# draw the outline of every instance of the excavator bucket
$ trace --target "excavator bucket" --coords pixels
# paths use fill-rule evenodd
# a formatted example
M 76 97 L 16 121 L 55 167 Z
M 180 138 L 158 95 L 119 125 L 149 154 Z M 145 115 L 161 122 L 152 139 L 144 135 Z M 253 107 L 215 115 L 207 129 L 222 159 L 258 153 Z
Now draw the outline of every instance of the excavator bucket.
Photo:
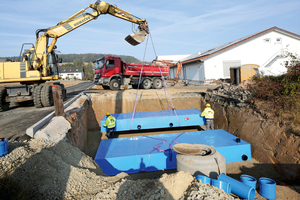
M 129 35 L 124 39 L 130 44 L 134 46 L 135 46 L 141 43 L 145 40 L 145 36 L 148 34 L 144 31 L 139 31 L 141 32 L 136 32 Z

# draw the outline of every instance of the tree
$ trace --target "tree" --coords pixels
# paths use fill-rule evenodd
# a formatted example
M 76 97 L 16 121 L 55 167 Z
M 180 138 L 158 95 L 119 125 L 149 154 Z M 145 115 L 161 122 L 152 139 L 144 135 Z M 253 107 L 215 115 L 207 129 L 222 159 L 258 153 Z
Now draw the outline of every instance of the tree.
M 288 57 L 288 61 L 285 63 L 285 67 L 288 69 L 288 73 L 292 75 L 293 77 L 294 75 L 299 76 L 300 74 L 300 58 L 296 53 L 295 55 L 291 53 L 288 53 L 286 57 L 287 59 Z
M 85 74 L 84 76 L 84 80 L 93 80 L 94 74 L 94 72 L 91 64 L 89 63 L 86 65 L 84 65 L 84 70 Z
M 72 64 L 68 64 L 70 63 L 61 65 L 61 67 L 74 67 L 74 65 Z
M 73 60 L 73 65 L 76 67 L 84 66 L 84 63 L 79 59 L 81 58 L 77 58 Z

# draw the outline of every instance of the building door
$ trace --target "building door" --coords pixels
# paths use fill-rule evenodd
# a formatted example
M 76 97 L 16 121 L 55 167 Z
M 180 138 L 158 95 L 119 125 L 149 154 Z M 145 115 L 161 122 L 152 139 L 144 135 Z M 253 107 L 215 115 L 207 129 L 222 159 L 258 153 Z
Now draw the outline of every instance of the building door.
M 239 60 L 224 60 L 223 63 L 223 75 L 225 79 L 229 79 L 230 77 L 230 68 L 236 68 L 241 66 L 241 61 Z
M 184 65 L 184 69 L 185 69 L 184 71 L 185 77 L 183 77 L 191 81 L 199 82 L 203 81 L 204 77 L 204 67 L 203 63 L 198 63 L 196 64 L 188 65 Z
M 67 76 L 69 79 L 73 79 L 74 78 L 74 74 L 67 74 Z

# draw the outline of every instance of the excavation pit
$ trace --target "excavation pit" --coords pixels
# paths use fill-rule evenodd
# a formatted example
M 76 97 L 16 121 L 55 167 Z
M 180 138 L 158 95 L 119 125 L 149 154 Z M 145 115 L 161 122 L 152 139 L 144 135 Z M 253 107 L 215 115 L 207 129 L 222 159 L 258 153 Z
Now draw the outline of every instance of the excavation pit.
M 278 178 L 284 171 L 284 179 L 280 180 L 290 181 L 297 180 L 298 174 L 298 166 L 295 160 L 295 164 L 273 164 L 274 156 L 264 147 L 267 145 L 275 150 L 275 145 L 280 146 L 276 151 L 278 155 L 285 154 L 291 150 L 282 146 L 285 142 L 289 143 L 293 138 L 286 138 L 284 134 L 278 133 L 283 130 L 270 120 L 262 123 L 266 124 L 261 126 L 262 120 L 251 112 L 251 108 L 243 109 L 239 107 L 232 106 L 232 99 L 219 99 L 212 96 L 211 99 L 207 99 L 205 93 L 207 88 L 199 89 L 201 87 L 182 88 L 178 90 L 175 89 L 169 92 L 173 104 L 176 109 L 187 109 L 194 108 L 203 110 L 206 103 L 209 102 L 215 111 L 215 129 L 222 129 L 251 144 L 252 154 L 253 158 L 261 163 L 254 164 L 262 172 L 268 169 L 272 169 L 277 171 L 276 177 L 268 177 L 278 180 Z M 136 112 L 168 110 L 168 105 L 172 110 L 171 103 L 165 96 L 164 90 L 140 90 L 136 96 L 136 90 L 110 91 L 95 89 L 91 89 L 85 93 L 91 96 L 90 100 L 79 100 L 78 106 L 71 108 L 66 111 L 66 117 L 71 124 L 72 128 L 69 132 L 69 137 L 74 145 L 94 159 L 101 140 L 106 139 L 100 129 L 100 120 L 104 117 L 106 112 L 115 113 L 119 113 L 132 112 L 136 99 Z M 169 128 L 165 130 L 135 131 L 130 131 L 130 133 L 117 133 L 114 138 L 131 137 L 146 135 L 164 134 L 186 132 L 201 131 L 203 127 L 197 127 L 181 128 L 177 129 Z M 285 157 L 276 157 L 278 163 L 286 163 Z M 248 164 L 250 161 L 240 163 Z M 278 144 L 277 141 L 284 141 Z M 279 132 L 274 135 L 274 131 Z
M 121 172 L 132 173 L 176 169 L 176 153 L 172 149 L 172 145 L 185 142 L 193 144 L 203 144 L 215 146 L 220 149 L 222 154 L 229 155 L 226 159 L 229 162 L 236 162 L 241 161 L 244 154 L 251 160 L 251 147 L 249 143 L 243 141 L 239 144 L 235 142 L 236 137 L 229 133 L 223 130 L 216 130 L 211 132 L 207 138 L 200 127 L 204 125 L 204 118 L 200 116 L 201 112 L 201 96 L 200 92 L 188 92 L 182 93 L 174 92 L 170 93 L 171 100 L 166 98 L 163 90 L 143 90 L 138 93 L 130 91 L 90 93 L 90 100 L 78 100 L 82 105 L 77 117 L 71 116 L 75 114 L 71 110 L 67 112 L 68 118 L 73 120 L 72 130 L 69 135 L 73 143 L 93 158 L 100 166 L 106 175 L 115 175 Z M 107 139 L 105 135 L 106 130 L 103 126 L 106 112 L 110 113 L 117 119 L 116 128 L 116 133 L 113 140 L 103 140 Z M 134 107 L 136 111 L 132 121 L 132 111 Z M 165 144 L 159 149 L 160 144 L 163 139 Z M 242 155 L 233 156 L 236 151 Z M 149 167 L 144 168 L 138 167 L 142 165 Z M 145 160 L 142 164 L 138 161 Z M 150 167 L 150 162 L 155 165 Z M 146 159 L 152 155 L 152 159 Z M 224 143 L 217 141 L 225 141 L 229 140 Z M 242 147 L 247 143 L 245 149 Z M 117 162 L 120 166 L 113 164 Z M 76 118 L 81 119 L 76 122 Z M 85 133 L 81 130 L 85 128 Z M 119 139 L 122 137 L 129 137 L 125 138 Z M 132 162 L 128 162 L 131 158 Z M 131 124 L 133 127 L 131 131 Z
M 113 91 L 97 90 L 99 93 L 89 93 L 91 97 L 89 101 L 79 99 L 81 109 L 75 111 L 71 108 L 66 112 L 67 118 L 73 124 L 69 136 L 73 144 L 89 155 L 94 158 L 98 147 L 102 139 L 107 139 L 103 126 L 101 129 L 101 121 L 107 112 L 113 113 L 132 113 L 135 103 L 136 107 L 135 109 L 136 113 L 140 112 L 159 111 L 166 111 L 173 108 L 172 103 L 176 110 L 187 109 L 196 109 L 200 110 L 201 104 L 201 96 L 200 92 L 186 92 L 182 93 L 178 92 L 169 92 L 172 102 L 165 95 L 164 90 L 140 90 L 138 94 L 136 94 L 136 90 L 128 90 L 115 92 Z M 126 131 L 116 131 L 114 138 L 130 137 L 134 136 L 149 135 L 175 133 L 186 131 L 196 131 L 203 130 L 200 126 L 178 127 L 172 127 L 174 122 L 170 122 L 167 127 L 170 126 L 169 128 L 140 130 L 135 126 L 136 130 Z M 130 119 L 126 123 L 130 124 Z

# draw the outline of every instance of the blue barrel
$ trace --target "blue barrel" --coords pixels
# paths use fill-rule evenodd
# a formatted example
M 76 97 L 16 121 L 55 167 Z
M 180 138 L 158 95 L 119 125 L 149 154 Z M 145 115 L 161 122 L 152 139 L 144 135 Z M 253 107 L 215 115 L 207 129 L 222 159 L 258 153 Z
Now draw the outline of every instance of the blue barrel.
M 231 187 L 230 183 L 227 182 L 214 179 L 211 179 L 211 185 L 221 189 L 225 191 L 226 193 L 231 194 Z
M 254 200 L 255 196 L 255 192 L 254 188 L 251 187 L 243 183 L 225 175 L 226 174 L 220 174 L 218 178 L 218 180 L 224 181 L 230 183 L 231 187 L 231 192 L 236 195 L 243 198 L 244 199 L 250 200 Z
M 276 199 L 276 182 L 273 180 L 265 177 L 261 177 L 259 180 L 259 184 L 260 192 L 259 190 L 260 195 L 267 199 Z
M 201 180 L 202 183 L 206 183 L 211 184 L 211 179 L 209 177 L 202 175 L 197 175 L 196 178 L 197 180 Z
M 1 138 L 0 141 L 0 157 L 7 155 L 8 147 L 8 139 Z
M 247 185 L 248 185 L 256 190 L 256 185 L 257 181 L 254 177 L 247 175 L 243 174 L 242 176 L 241 174 L 240 180 L 241 178 L 241 182 Z

